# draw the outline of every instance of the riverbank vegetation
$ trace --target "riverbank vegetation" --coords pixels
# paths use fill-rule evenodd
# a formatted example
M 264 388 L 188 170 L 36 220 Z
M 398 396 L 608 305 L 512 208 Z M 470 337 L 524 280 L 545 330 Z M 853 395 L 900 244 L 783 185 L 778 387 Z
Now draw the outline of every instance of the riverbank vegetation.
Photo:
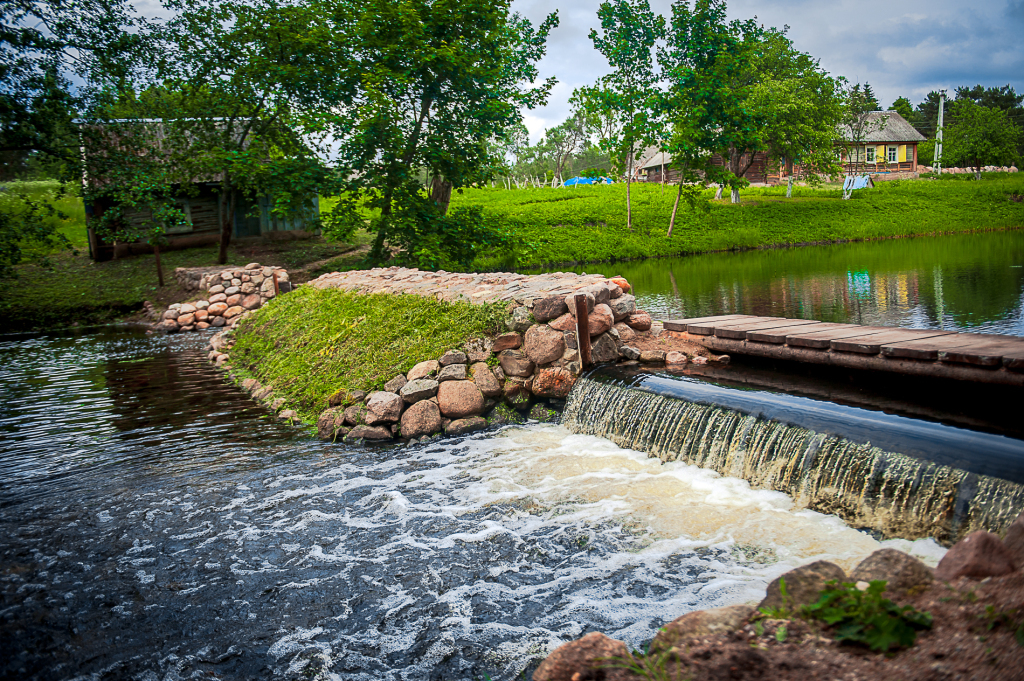
M 485 305 L 441 301 L 417 295 L 358 294 L 334 289 L 300 288 L 242 322 L 234 332 L 236 342 L 231 351 L 231 365 L 248 372 L 294 408 L 304 421 L 316 423 L 319 413 L 328 407 L 328 397 L 338 392 L 379 390 L 388 381 L 423 360 L 435 358 L 473 338 L 505 330 L 508 303 Z

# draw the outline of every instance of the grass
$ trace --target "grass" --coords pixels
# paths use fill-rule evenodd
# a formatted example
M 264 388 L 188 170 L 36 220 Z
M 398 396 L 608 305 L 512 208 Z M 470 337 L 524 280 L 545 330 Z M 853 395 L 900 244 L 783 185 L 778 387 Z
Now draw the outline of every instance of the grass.
M 840 187 L 794 188 L 793 199 L 785 199 L 785 187 L 753 187 L 741 192 L 741 204 L 734 205 L 725 200 L 713 201 L 709 215 L 703 215 L 681 206 L 672 238 L 666 236 L 674 195 L 670 186 L 640 184 L 632 186 L 634 232 L 626 229 L 625 184 L 568 188 L 507 190 L 498 188 L 469 189 L 453 197 L 452 206 L 479 205 L 516 231 L 531 246 L 517 259 L 520 270 L 562 263 L 601 262 L 791 244 L 819 243 L 941 233 L 956 233 L 1024 227 L 1024 203 L 1014 200 L 1024 193 L 1024 173 L 987 173 L 980 182 L 961 175 L 940 181 L 912 180 L 881 182 L 873 189 L 855 192 L 852 200 L 842 201 Z M 474 265 L 479 270 L 505 269 L 509 264 L 499 253 L 480 258 Z
M 328 398 L 337 391 L 376 390 L 398 373 L 405 373 L 421 360 L 433 359 L 471 339 L 503 329 L 508 312 L 507 304 L 479 305 L 445 302 L 415 295 L 359 294 L 330 289 L 303 287 L 274 301 L 240 324 L 234 333 L 237 341 L 231 352 L 231 364 L 248 372 L 288 402 L 306 422 L 315 422 L 318 414 L 328 406 Z

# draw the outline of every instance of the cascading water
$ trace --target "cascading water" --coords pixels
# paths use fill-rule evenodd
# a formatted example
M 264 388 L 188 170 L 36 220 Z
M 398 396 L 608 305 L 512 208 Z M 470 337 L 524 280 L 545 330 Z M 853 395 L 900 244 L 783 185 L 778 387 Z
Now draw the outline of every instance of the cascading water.
M 745 481 L 679 462 L 664 463 L 593 435 L 574 435 L 561 426 L 535 424 L 411 447 L 362 448 L 316 442 L 305 431 L 284 425 L 213 372 L 205 362 L 202 335 L 159 337 L 114 333 L 0 342 L 0 679 L 324 678 L 366 680 L 519 678 L 556 646 L 595 629 L 640 648 L 664 623 L 692 610 L 760 600 L 768 581 L 797 565 L 822 559 L 850 568 L 882 545 L 908 550 L 934 566 L 944 552 L 933 540 L 880 542 L 833 517 L 807 510 L 780 492 L 753 489 Z
M 665 462 L 680 461 L 748 481 L 756 488 L 781 491 L 792 497 L 799 506 L 842 517 L 855 526 L 873 529 L 884 536 L 909 538 L 932 537 L 948 544 L 979 528 L 999 532 L 1024 510 L 1024 441 L 787 396 L 719 389 L 707 384 L 645 374 L 625 378 L 598 372 L 578 382 L 567 402 L 562 424 L 573 432 L 598 435 L 627 448 L 643 451 Z

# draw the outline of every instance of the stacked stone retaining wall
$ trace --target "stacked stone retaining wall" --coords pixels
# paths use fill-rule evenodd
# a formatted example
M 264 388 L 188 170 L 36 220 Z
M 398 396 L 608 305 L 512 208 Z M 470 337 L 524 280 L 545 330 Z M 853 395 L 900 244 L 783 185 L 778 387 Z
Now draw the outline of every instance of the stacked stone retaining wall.
M 186 290 L 207 293 L 206 297 L 192 302 L 171 304 L 163 313 L 155 328 L 165 333 L 198 331 L 213 327 L 233 327 L 245 312 L 257 309 L 275 297 L 281 284 L 289 282 L 289 273 L 283 268 L 250 263 L 244 267 L 190 268 L 176 268 L 175 278 Z

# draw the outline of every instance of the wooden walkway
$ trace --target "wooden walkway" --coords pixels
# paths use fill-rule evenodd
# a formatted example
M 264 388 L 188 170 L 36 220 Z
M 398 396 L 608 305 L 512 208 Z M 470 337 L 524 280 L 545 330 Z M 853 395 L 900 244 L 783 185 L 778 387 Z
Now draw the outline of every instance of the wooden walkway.
M 723 315 L 711 317 L 663 321 L 664 329 L 674 335 L 698 342 L 716 352 L 907 374 L 1011 385 L 1024 386 L 1024 338 L 1014 336 L 827 323 L 810 320 L 744 315 Z

